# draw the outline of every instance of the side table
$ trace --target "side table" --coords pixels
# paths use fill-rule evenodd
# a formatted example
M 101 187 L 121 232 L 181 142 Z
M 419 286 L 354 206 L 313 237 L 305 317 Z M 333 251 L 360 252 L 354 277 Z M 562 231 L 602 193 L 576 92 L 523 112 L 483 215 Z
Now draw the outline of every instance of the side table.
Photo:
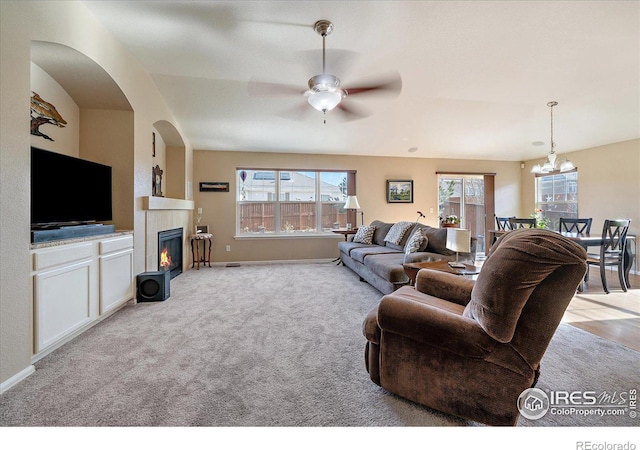
M 341 234 L 344 236 L 344 240 L 347 241 L 349 235 L 355 235 L 357 232 L 357 228 L 349 230 L 345 229 L 340 229 L 332 230 L 333 233 L 337 234 Z M 342 261 L 340 257 L 339 257 L 335 259 L 331 262 L 337 262 L 337 265 L 341 265 Z
M 480 273 L 480 267 L 469 264 L 465 264 L 465 268 L 452 268 L 447 264 L 450 261 L 442 260 L 440 261 L 419 262 L 413 263 L 407 263 L 403 264 L 403 267 L 410 280 L 410 285 L 415 285 L 417 274 L 421 268 L 440 271 L 458 275 L 476 275 Z
M 199 233 L 191 236 L 192 267 L 197 263 L 197 270 L 199 270 L 201 261 L 205 267 L 207 263 L 210 268 L 211 256 L 211 251 L 213 234 L 209 233 Z M 203 242 L 203 252 L 202 257 L 200 256 L 199 245 L 200 240 Z M 207 255 L 207 241 L 209 248 Z M 195 247 L 195 256 L 194 253 L 194 245 Z

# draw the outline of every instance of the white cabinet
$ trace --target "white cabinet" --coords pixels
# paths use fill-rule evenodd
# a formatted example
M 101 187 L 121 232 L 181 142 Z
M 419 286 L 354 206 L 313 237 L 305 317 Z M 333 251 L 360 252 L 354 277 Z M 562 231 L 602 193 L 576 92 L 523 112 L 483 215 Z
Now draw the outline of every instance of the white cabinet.
M 35 352 L 40 351 L 79 329 L 90 322 L 96 317 L 92 310 L 95 295 L 92 280 L 93 262 L 91 260 L 79 261 L 51 270 L 44 271 L 35 275 L 34 283 L 35 341 L 36 345 Z
M 124 237 L 100 242 L 99 247 L 99 271 L 100 299 L 99 312 L 102 315 L 118 307 L 133 297 L 133 240 L 131 236 Z
M 114 311 L 134 296 L 133 281 L 133 235 L 128 234 L 120 236 L 36 248 L 31 251 L 33 260 L 32 274 L 33 280 L 33 309 L 34 355 L 38 357 L 43 356 L 99 321 L 104 315 Z

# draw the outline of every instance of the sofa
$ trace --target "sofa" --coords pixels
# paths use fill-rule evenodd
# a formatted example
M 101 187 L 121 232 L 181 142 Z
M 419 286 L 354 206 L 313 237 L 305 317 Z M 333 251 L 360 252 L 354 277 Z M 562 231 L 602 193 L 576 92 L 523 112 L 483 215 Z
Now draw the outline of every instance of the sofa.
M 490 425 L 516 425 L 521 407 L 528 413 L 539 413 L 528 409 L 529 402 L 540 401 L 528 389 L 534 387 L 540 374 L 543 355 L 586 271 L 586 253 L 583 248 L 558 233 L 539 229 L 521 229 L 509 233 L 497 241 L 491 249 L 476 281 L 448 273 L 423 269 L 418 272 L 415 287 L 405 286 L 385 296 L 363 321 L 363 333 L 366 338 L 365 365 L 372 381 L 388 391 L 412 401 L 443 412 Z
M 409 278 L 403 268 L 403 263 L 444 260 L 455 261 L 456 253 L 446 248 L 447 228 L 435 228 L 415 222 L 403 222 L 391 223 L 375 220 L 370 225 L 360 227 L 357 233 L 346 241 L 341 241 L 338 245 L 341 260 L 344 265 L 359 275 L 361 281 L 365 281 L 384 294 L 388 294 L 409 283 Z M 471 253 L 459 253 L 459 260 L 472 262 L 475 251 L 476 238 L 471 238 Z M 360 237 L 367 234 L 364 240 Z

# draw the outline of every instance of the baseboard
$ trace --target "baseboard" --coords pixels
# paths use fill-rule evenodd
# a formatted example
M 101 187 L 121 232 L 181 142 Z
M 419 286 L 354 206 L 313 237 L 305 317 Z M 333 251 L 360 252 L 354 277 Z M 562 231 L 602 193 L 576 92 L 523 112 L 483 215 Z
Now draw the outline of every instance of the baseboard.
M 35 365 L 30 365 L 24 369 L 4 382 L 0 384 L 0 394 L 5 392 L 22 381 L 35 372 Z

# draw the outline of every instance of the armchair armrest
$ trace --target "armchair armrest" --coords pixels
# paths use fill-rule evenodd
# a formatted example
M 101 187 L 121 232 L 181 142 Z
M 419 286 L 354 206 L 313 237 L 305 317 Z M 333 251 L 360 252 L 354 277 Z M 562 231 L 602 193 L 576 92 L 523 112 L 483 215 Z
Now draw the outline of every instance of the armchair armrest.
M 467 305 L 471 298 L 471 294 L 475 281 L 461 276 L 445 272 L 425 269 L 422 269 L 417 273 L 415 289 L 423 293 L 465 306 Z
M 498 343 L 487 334 L 476 321 L 451 312 L 395 295 L 391 294 L 384 297 L 379 305 L 378 314 L 378 323 L 383 332 L 389 332 L 462 356 L 474 358 L 485 358 Z

